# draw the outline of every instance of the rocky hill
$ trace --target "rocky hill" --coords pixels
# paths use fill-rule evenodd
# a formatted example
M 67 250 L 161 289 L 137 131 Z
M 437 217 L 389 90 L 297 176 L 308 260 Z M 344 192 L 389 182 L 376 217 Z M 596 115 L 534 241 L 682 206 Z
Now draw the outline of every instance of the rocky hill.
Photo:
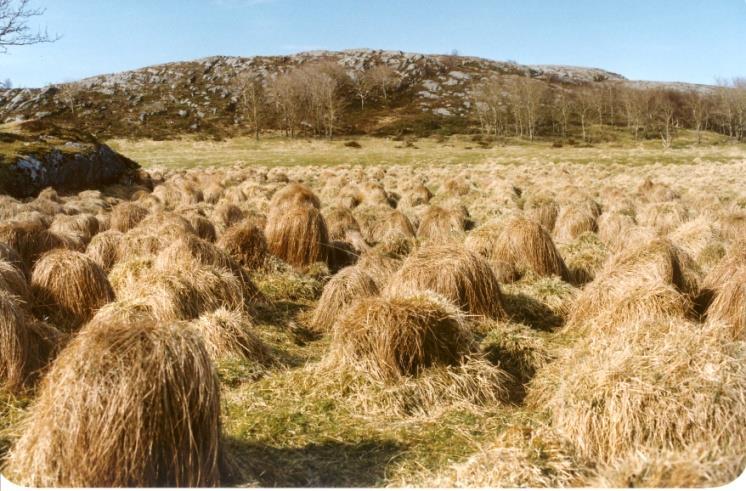
M 341 132 L 392 133 L 409 124 L 462 124 L 470 113 L 473 88 L 484 78 L 521 75 L 563 86 L 575 86 L 606 81 L 628 83 L 623 76 L 600 69 L 552 65 L 524 65 L 472 57 L 358 49 L 336 52 L 322 51 L 306 52 L 288 56 L 259 56 L 250 58 L 217 56 L 192 61 L 163 64 L 130 71 L 87 78 L 78 82 L 37 89 L 20 89 L 0 90 L 0 121 L 39 120 L 55 124 L 72 124 L 101 138 L 118 136 L 133 137 L 168 138 L 187 133 L 218 137 L 239 132 L 242 128 L 235 82 L 238 77 L 248 74 L 256 76 L 266 85 L 279 73 L 308 63 L 331 62 L 340 65 L 352 77 L 371 66 L 386 65 L 394 71 L 397 80 L 385 105 L 371 104 L 362 110 L 351 89 L 344 94 L 347 109 L 354 112 L 342 122 Z

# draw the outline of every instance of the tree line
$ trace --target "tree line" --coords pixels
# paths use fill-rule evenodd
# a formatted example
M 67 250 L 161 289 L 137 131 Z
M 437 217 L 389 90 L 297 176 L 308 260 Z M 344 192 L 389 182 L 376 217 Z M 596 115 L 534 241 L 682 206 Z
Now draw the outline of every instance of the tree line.
M 695 130 L 699 142 L 704 131 L 715 131 L 740 141 L 746 139 L 746 79 L 719 80 L 716 86 L 687 88 L 605 81 L 574 85 L 546 81 L 519 75 L 504 75 L 483 80 L 471 92 L 472 119 L 484 136 L 492 138 L 517 137 L 532 140 L 538 137 L 575 138 L 590 143 L 604 127 L 626 128 L 636 140 L 659 139 L 665 147 L 670 146 L 679 130 L 685 128 Z M 352 112 L 388 104 L 394 91 L 402 85 L 401 77 L 389 65 L 381 64 L 350 72 L 334 61 L 298 65 L 267 79 L 247 72 L 237 76 L 233 85 L 239 116 L 243 124 L 259 138 L 260 132 L 267 129 L 281 129 L 289 138 L 301 134 L 331 138 L 341 130 L 345 116 Z
M 350 109 L 350 100 L 359 102 L 361 111 L 372 101 L 387 104 L 391 91 L 401 82 L 398 74 L 386 64 L 380 64 L 349 73 L 340 65 L 331 61 L 312 63 L 296 66 L 265 80 L 254 74 L 244 73 L 237 76 L 233 85 L 233 91 L 237 98 L 239 112 L 246 127 L 250 128 L 257 139 L 262 130 L 271 128 L 280 129 L 290 138 L 302 133 L 331 138 L 340 127 L 343 114 Z
M 715 131 L 743 142 L 746 133 L 746 79 L 719 80 L 715 87 L 676 88 L 659 85 L 636 85 L 611 81 L 595 82 L 579 86 L 575 85 L 551 84 L 524 76 L 505 76 L 486 80 L 476 87 L 473 96 L 474 115 L 483 134 L 492 137 L 518 137 L 532 140 L 538 136 L 569 137 L 576 136 L 586 142 L 594 138 L 591 129 L 605 126 L 627 128 L 636 140 L 659 138 L 665 147 L 670 146 L 678 131 L 683 128 L 696 130 L 698 143 L 704 130 Z

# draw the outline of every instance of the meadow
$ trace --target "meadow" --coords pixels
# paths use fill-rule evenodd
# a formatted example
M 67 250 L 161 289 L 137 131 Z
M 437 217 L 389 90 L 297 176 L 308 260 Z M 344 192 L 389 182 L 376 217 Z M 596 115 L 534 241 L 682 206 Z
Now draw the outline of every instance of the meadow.
M 654 142 L 615 141 L 582 146 L 511 140 L 495 143 L 464 136 L 395 139 L 315 140 L 242 137 L 224 140 L 114 140 L 106 143 L 144 166 L 139 180 L 64 196 L 48 188 L 26 202 L 0 195 L 0 471 L 16 483 L 32 486 L 206 486 L 689 487 L 718 486 L 738 477 L 746 463 L 746 147 L 709 134 L 701 146 L 684 130 L 669 150 Z

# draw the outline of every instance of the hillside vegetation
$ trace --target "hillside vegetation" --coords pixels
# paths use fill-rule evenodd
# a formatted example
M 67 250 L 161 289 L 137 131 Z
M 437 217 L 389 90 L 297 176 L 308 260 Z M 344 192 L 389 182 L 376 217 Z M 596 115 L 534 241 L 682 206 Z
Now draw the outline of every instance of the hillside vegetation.
M 350 50 L 339 52 L 308 52 L 290 56 L 218 57 L 160 65 L 38 89 L 0 90 L 0 115 L 4 120 L 39 119 L 54 123 L 73 124 L 101 138 L 124 137 L 173 138 L 187 133 L 210 138 L 279 131 L 292 135 L 327 137 L 340 134 L 419 135 L 480 132 L 487 138 L 514 136 L 530 139 L 542 137 L 596 141 L 608 138 L 608 132 L 590 132 L 590 125 L 625 127 L 636 139 L 656 139 L 668 146 L 680 128 L 717 131 L 737 139 L 743 139 L 746 110 L 744 85 L 739 79 L 720 87 L 673 83 L 636 82 L 600 69 L 549 65 L 533 66 L 453 55 L 434 55 L 372 50 Z

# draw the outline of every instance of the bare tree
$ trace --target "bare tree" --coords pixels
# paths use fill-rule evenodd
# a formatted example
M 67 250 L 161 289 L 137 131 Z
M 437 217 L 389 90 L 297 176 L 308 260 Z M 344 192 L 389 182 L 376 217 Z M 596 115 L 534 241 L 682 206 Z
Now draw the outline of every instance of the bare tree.
M 686 95 L 686 104 L 691 116 L 691 121 L 696 134 L 698 144 L 701 144 L 701 132 L 705 127 L 709 119 L 711 108 L 711 102 L 709 98 L 699 90 L 691 90 Z
M 639 132 L 646 118 L 647 104 L 647 94 L 645 90 L 628 87 L 622 92 L 622 100 L 624 108 L 627 127 L 632 130 L 636 141 L 639 136 Z
M 588 126 L 590 122 L 590 116 L 594 106 L 594 95 L 591 88 L 585 87 L 578 91 L 577 97 L 574 100 L 574 104 L 575 112 L 578 116 L 581 127 L 582 137 L 583 141 L 588 141 Z
M 302 77 L 298 69 L 294 69 L 289 72 L 277 75 L 272 81 L 270 85 L 270 95 L 281 121 L 283 127 L 287 136 L 294 137 L 301 121 L 306 97 L 305 88 Z
M 244 112 L 253 131 L 256 140 L 259 140 L 260 133 L 263 123 L 266 111 L 266 100 L 265 91 L 261 81 L 258 77 L 247 73 L 236 76 L 235 83 L 235 89 Z
M 3 88 L 7 89 L 11 89 L 13 86 L 12 81 L 10 78 L 6 78 L 0 85 Z
M 32 32 L 28 22 L 34 17 L 43 15 L 45 9 L 38 9 L 30 7 L 30 0 L 0 0 L 0 53 L 6 53 L 9 46 L 21 46 L 52 42 L 58 40 L 60 36 L 51 36 L 45 31 Z
M 555 118 L 559 124 L 562 138 L 566 138 L 571 114 L 572 114 L 574 102 L 573 97 L 571 92 L 560 88 L 555 94 L 553 107 L 555 111 Z
M 58 90 L 57 96 L 70 111 L 73 118 L 77 118 L 77 112 L 76 112 L 80 96 L 83 91 L 82 87 L 79 83 L 71 82 L 57 86 Z
M 676 112 L 676 102 L 672 93 L 665 90 L 656 90 L 651 93 L 650 100 L 649 115 L 657 128 L 660 137 L 664 148 L 670 148 L 673 141 L 676 122 L 675 118 Z
M 389 90 L 395 86 L 398 80 L 398 76 L 395 70 L 385 64 L 377 64 L 369 69 L 369 75 L 374 84 L 381 92 L 384 102 L 387 102 Z
M 533 141 L 535 137 L 539 118 L 541 103 L 545 93 L 546 86 L 543 82 L 526 77 L 519 77 L 516 82 L 516 86 L 526 128 L 528 134 L 529 140 Z
M 477 86 L 473 94 L 473 105 L 474 111 L 479 121 L 482 132 L 487 136 L 493 135 L 495 136 L 504 133 L 507 120 L 507 99 L 504 86 L 498 78 L 492 78 L 484 81 Z
M 312 121 L 316 133 L 322 133 L 328 138 L 332 138 L 343 108 L 343 101 L 340 94 L 342 87 L 350 80 L 343 68 L 338 64 L 331 62 L 321 62 L 304 67 L 301 71 L 306 89 L 307 99 L 307 111 Z
M 356 71 L 352 80 L 352 84 L 355 95 L 360 101 L 361 105 L 361 110 L 363 110 L 365 106 L 365 101 L 369 98 L 376 86 L 376 81 L 371 76 L 370 70 Z
M 589 98 L 597 117 L 597 120 L 600 126 L 604 126 L 604 119 L 606 104 L 606 95 L 605 91 L 603 87 L 590 87 L 587 92 Z

